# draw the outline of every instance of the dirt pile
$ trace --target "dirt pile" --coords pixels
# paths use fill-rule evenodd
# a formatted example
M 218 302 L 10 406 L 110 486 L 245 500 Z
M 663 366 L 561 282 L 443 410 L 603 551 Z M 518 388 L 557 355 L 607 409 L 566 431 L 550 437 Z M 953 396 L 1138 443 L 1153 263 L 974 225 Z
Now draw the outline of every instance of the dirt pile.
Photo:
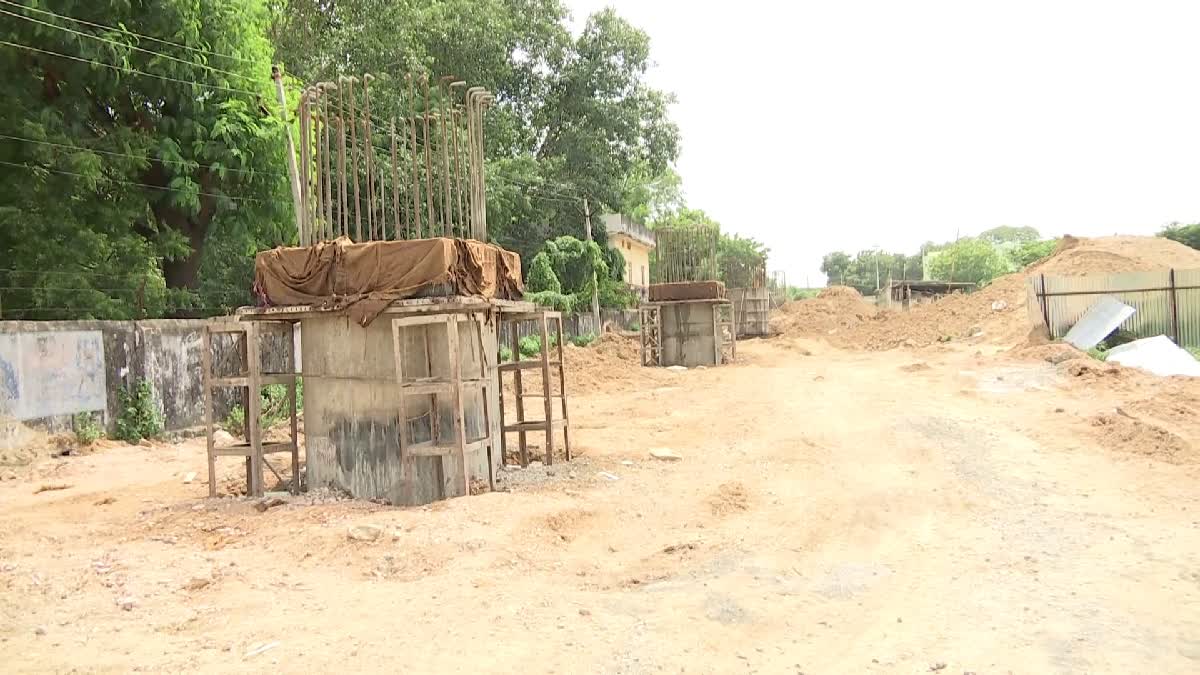
M 950 294 L 932 303 L 917 305 L 906 311 L 878 311 L 864 302 L 853 289 L 830 287 L 816 299 L 787 303 L 772 320 L 772 329 L 781 334 L 823 336 L 837 346 L 874 350 L 926 346 L 940 342 L 970 339 L 997 344 L 1018 345 L 1027 343 L 1032 329 L 1027 302 L 1027 279 L 1032 274 L 1084 276 L 1170 268 L 1200 268 L 1200 252 L 1173 241 L 1155 237 L 1120 236 L 1085 239 L 1067 236 L 1063 238 L 1053 255 L 1023 271 L 998 278 L 976 292 Z
M 864 300 L 859 292 L 852 288 L 841 286 L 832 286 L 822 290 L 816 298 L 787 302 L 772 317 L 770 322 L 772 334 L 800 337 L 824 337 L 839 345 L 841 337 L 866 322 L 874 320 L 879 313 L 877 308 Z

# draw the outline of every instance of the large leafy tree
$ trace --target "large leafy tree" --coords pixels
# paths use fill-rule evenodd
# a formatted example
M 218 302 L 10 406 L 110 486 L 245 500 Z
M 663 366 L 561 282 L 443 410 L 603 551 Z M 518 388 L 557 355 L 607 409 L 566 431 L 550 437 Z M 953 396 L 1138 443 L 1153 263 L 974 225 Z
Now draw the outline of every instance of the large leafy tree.
M 521 254 L 527 266 L 544 241 L 562 235 L 584 238 L 585 197 L 593 214 L 640 205 L 630 186 L 631 175 L 649 181 L 665 175 L 678 153 L 678 130 L 666 115 L 670 96 L 645 84 L 650 42 L 645 34 L 608 9 L 591 16 L 577 39 L 570 36 L 565 6 L 558 0 L 271 0 L 276 9 L 271 35 L 278 57 L 294 75 L 306 82 L 334 80 L 337 75 L 372 72 L 378 79 L 372 90 L 372 101 L 384 119 L 402 104 L 402 75 L 411 71 L 454 76 L 492 90 L 498 103 L 487 115 L 488 232 L 494 241 Z M 596 239 L 604 245 L 603 229 L 594 227 Z
M 59 0 L 51 11 L 5 5 L 4 41 L 20 46 L 0 45 L 0 71 L 5 92 L 0 100 L 0 180 L 8 187 L 0 198 L 0 284 L 6 318 L 133 317 L 190 307 L 212 312 L 248 300 L 248 257 L 257 247 L 290 239 L 293 234 L 280 122 L 272 115 L 271 46 L 264 36 L 269 16 L 261 0 Z M 202 284 L 203 269 L 212 269 L 211 283 Z M 230 255 L 241 259 L 240 266 L 227 264 Z

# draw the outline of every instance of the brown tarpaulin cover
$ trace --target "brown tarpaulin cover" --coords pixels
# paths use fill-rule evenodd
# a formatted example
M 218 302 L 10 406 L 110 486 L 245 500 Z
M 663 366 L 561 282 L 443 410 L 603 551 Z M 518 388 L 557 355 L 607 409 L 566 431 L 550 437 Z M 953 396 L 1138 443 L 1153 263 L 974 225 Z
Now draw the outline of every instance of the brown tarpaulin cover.
M 653 284 L 649 287 L 649 301 L 654 302 L 697 300 L 726 299 L 726 292 L 724 284 L 718 281 L 702 281 L 700 282 L 685 282 Z
M 448 285 L 445 294 L 519 300 L 523 294 L 519 255 L 494 245 L 471 240 L 443 238 L 355 243 L 343 237 L 331 242 L 324 242 L 308 247 L 282 247 L 258 253 L 256 257 L 254 290 L 261 304 L 268 306 L 311 305 L 330 310 L 345 310 L 362 325 L 367 325 L 393 301 L 417 296 L 441 285 Z

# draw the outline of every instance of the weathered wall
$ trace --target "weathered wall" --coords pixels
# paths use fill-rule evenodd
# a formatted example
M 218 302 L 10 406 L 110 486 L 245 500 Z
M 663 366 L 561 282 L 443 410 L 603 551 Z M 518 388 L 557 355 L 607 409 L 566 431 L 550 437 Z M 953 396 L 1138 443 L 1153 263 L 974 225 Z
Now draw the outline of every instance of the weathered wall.
M 0 419 L 12 419 L 53 430 L 70 429 L 72 415 L 85 412 L 100 413 L 110 431 L 119 412 L 118 391 L 143 379 L 151 382 L 167 431 L 203 424 L 203 398 L 200 355 L 203 320 L 152 320 L 134 322 L 108 321 L 0 322 Z M 274 370 L 290 371 L 287 342 L 282 335 L 264 347 L 264 365 Z M 237 359 L 228 342 L 214 345 L 214 359 L 219 362 Z M 218 417 L 224 417 L 233 401 L 231 395 L 218 397 Z
M 718 338 L 714 328 L 714 304 L 705 302 L 663 304 L 661 308 L 662 354 L 662 365 L 669 366 L 678 365 L 688 367 L 717 365 L 716 347 Z
M 391 323 L 385 315 L 364 329 L 344 315 L 304 319 L 305 421 L 308 484 L 312 487 L 335 486 L 363 499 L 380 498 L 395 504 L 424 504 L 464 490 L 442 466 L 442 458 L 417 457 L 415 477 L 402 478 L 398 434 L 400 419 Z M 425 377 L 450 378 L 446 325 L 403 329 L 403 365 L 405 380 Z M 487 368 L 478 359 L 479 341 L 471 322 L 458 323 L 461 370 L 464 378 L 477 378 L 486 371 L 490 384 L 487 388 L 490 438 L 499 439 L 499 394 L 494 358 L 496 347 L 494 323 L 483 327 L 483 344 Z M 417 444 L 431 439 L 431 396 L 405 396 L 407 437 Z M 477 391 L 463 397 L 468 441 L 485 435 L 483 400 Z M 440 396 L 435 414 L 440 428 L 439 444 L 451 444 L 454 427 L 451 400 Z M 467 458 L 472 477 L 487 477 L 487 453 L 479 452 Z M 499 462 L 498 452 L 493 453 L 495 462 Z

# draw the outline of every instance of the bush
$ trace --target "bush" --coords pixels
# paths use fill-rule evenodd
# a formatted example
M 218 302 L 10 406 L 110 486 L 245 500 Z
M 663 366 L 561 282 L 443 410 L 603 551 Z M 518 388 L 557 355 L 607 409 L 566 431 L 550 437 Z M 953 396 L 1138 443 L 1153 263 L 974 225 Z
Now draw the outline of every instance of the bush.
M 85 445 L 89 445 L 103 437 L 104 433 L 103 429 L 97 421 L 93 413 L 88 412 L 74 415 L 72 422 L 74 432 L 79 443 Z
M 571 339 L 572 344 L 578 347 L 586 347 L 596 340 L 597 336 L 591 333 L 576 336 Z
M 1048 257 L 1053 254 L 1059 241 L 1051 238 L 1051 240 L 1024 242 L 1018 245 L 1009 252 L 1009 257 L 1016 269 L 1022 269 Z
M 640 332 L 641 328 L 640 322 L 634 321 L 629 325 L 629 330 L 635 332 Z
M 507 362 L 512 361 L 513 357 L 512 351 L 509 347 L 505 345 L 501 345 L 499 349 L 499 358 L 501 362 Z
M 265 430 L 285 421 L 290 421 L 290 405 L 288 399 L 288 385 L 274 384 L 263 388 L 260 394 L 261 400 L 260 428 Z M 240 406 L 234 406 L 226 418 L 224 425 L 232 435 L 245 437 L 245 427 L 246 411 Z M 302 378 L 297 378 L 297 410 L 303 410 L 303 383 Z
M 519 341 L 519 350 L 522 357 L 528 358 L 536 356 L 541 353 L 541 341 L 539 337 L 535 335 L 531 335 L 523 337 Z
M 538 305 L 562 312 L 571 312 L 575 304 L 575 297 L 551 290 L 536 292 L 527 292 L 524 299 Z
M 550 292 L 561 294 L 562 290 L 561 283 L 552 266 L 549 256 L 544 251 L 538 253 L 531 262 L 526 285 L 529 292 L 534 293 Z
M 121 388 L 118 392 L 118 402 L 120 410 L 116 423 L 116 438 L 128 442 L 135 443 L 143 439 L 156 438 L 163 433 L 163 419 L 155 404 L 153 388 L 147 380 L 139 380 L 132 390 Z

